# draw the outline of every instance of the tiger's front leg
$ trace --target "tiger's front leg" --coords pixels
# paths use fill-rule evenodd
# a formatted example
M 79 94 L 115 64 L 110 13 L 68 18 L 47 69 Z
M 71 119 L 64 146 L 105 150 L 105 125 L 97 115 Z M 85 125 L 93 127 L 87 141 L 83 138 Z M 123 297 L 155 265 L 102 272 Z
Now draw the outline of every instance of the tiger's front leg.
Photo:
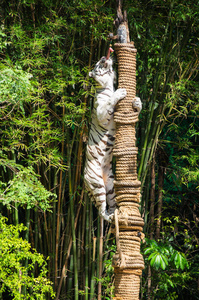
M 120 88 L 116 90 L 110 98 L 108 103 L 106 107 L 106 109 L 109 115 L 112 115 L 114 112 L 115 106 L 119 100 L 124 99 L 122 98 L 126 97 L 127 93 L 125 88 Z
M 124 88 L 119 88 L 121 89 L 117 89 L 108 100 L 105 104 L 102 100 L 102 102 L 98 102 L 97 111 L 97 115 L 99 123 L 103 125 L 107 125 L 111 119 L 113 115 L 115 107 L 115 106 L 119 100 L 123 99 L 126 95 L 126 89 Z
M 120 100 L 126 97 L 127 93 L 125 88 L 120 88 L 116 90 L 113 94 L 111 101 L 114 105 L 115 106 L 119 100 Z

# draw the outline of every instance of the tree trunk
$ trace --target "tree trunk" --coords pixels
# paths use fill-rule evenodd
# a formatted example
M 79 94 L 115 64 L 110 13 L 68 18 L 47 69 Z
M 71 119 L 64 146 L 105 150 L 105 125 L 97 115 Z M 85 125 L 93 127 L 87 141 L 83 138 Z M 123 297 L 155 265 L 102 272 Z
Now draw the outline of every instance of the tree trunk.
M 143 228 L 144 222 L 140 215 L 139 209 L 140 195 L 140 190 L 141 182 L 137 180 L 137 151 L 135 133 L 135 124 L 138 120 L 138 112 L 133 111 L 133 100 L 136 94 L 136 50 L 133 43 L 125 43 L 121 44 L 117 43 L 115 47 L 118 60 L 119 84 L 119 88 L 126 88 L 127 92 L 127 96 L 117 104 L 116 110 L 114 114 L 114 119 L 116 123 L 116 138 L 113 152 L 116 157 L 116 178 L 115 182 L 116 200 L 118 208 L 115 214 L 115 227 L 118 228 L 117 236 L 119 236 L 116 253 L 113 258 L 113 263 L 115 275 L 115 299 L 134 300 L 139 300 L 140 281 L 140 277 L 144 268 L 144 263 L 142 255 L 140 253 L 141 232 Z

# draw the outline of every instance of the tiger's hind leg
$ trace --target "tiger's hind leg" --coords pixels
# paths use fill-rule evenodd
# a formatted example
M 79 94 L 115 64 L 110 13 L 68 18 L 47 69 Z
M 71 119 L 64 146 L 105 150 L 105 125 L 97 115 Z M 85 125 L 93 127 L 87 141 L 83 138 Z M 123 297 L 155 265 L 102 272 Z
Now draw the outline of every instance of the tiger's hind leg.
M 95 175 L 91 170 L 91 168 L 87 168 L 84 178 L 85 184 L 86 189 L 91 196 L 91 200 L 92 200 L 99 211 L 99 215 L 109 222 L 112 220 L 112 216 L 109 215 L 106 208 L 106 190 L 104 181 L 102 176 L 101 175 L 101 169 L 96 166 L 95 167 Z
M 106 198 L 108 206 L 108 213 L 113 215 L 114 212 L 116 208 L 116 204 L 115 199 L 116 196 L 114 188 L 114 176 L 112 172 L 112 166 L 111 166 L 107 175 L 105 184 L 106 186 Z
M 113 218 L 113 215 L 108 212 L 107 213 L 106 202 L 106 191 L 103 196 L 102 198 L 102 195 L 98 196 L 98 195 L 96 196 L 95 194 L 95 200 L 96 204 L 95 204 L 99 211 L 99 215 L 105 220 L 109 222 L 111 222 Z

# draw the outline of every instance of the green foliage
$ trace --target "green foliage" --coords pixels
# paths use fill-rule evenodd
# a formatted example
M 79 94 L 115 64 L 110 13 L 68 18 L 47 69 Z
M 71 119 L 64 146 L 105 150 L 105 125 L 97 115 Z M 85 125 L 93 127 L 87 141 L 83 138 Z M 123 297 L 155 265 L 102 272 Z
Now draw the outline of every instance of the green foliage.
M 20 167 L 21 170 L 15 175 L 13 179 L 6 184 L 2 182 L 0 184 L 3 189 L 0 189 L 1 198 L 0 199 L 3 205 L 7 205 L 10 209 L 10 205 L 14 205 L 15 207 L 22 206 L 22 207 L 26 205 L 27 209 L 34 208 L 39 208 L 43 210 L 43 211 L 50 210 L 51 207 L 49 199 L 51 198 L 51 203 L 56 197 L 56 195 L 46 190 L 39 180 L 39 176 L 35 173 L 32 167 L 24 168 Z
M 18 105 L 20 108 L 23 102 L 23 101 L 27 101 L 30 94 L 33 90 L 33 86 L 30 80 L 32 77 L 32 75 L 24 71 L 19 67 L 17 67 L 13 66 L 11 61 L 4 61 L 6 62 L 0 64 L 0 90 L 1 104 L 4 103 L 4 104 L 8 103 Z
M 18 300 L 23 299 L 46 299 L 46 294 L 49 293 L 53 299 L 55 295 L 52 288 L 52 284 L 47 278 L 47 265 L 43 256 L 35 251 L 31 249 L 31 245 L 25 240 L 20 237 L 20 233 L 27 229 L 21 224 L 15 226 L 6 224 L 6 219 L 0 215 L 0 242 L 1 240 L 0 249 L 0 295 L 2 295 L 4 291 L 8 294 L 12 296 L 12 299 Z M 28 292 L 25 297 L 22 293 L 22 289 L 24 286 L 28 288 Z M 38 275 L 36 277 L 34 274 L 34 268 L 37 267 L 38 271 Z M 24 268 L 24 261 L 28 258 L 28 266 Z
M 112 265 L 112 258 L 116 251 L 116 246 L 113 240 L 113 244 L 108 247 L 108 259 L 104 260 L 104 270 L 105 274 L 102 278 L 102 284 L 104 287 L 104 291 L 105 299 L 110 299 L 113 297 L 114 293 L 114 269 Z
M 156 287 L 153 291 L 152 295 L 152 299 L 178 299 L 178 289 L 188 288 L 189 281 L 192 277 L 190 266 L 188 259 L 183 252 L 175 249 L 172 245 L 172 241 L 160 242 L 153 240 L 146 239 L 146 244 L 144 247 L 145 262 L 147 267 L 149 261 L 152 271 L 152 275 L 153 283 Z
M 171 270 L 172 266 L 178 270 L 179 269 L 183 270 L 188 267 L 188 262 L 185 256 L 182 252 L 176 251 L 168 241 L 167 243 L 159 242 L 152 240 L 146 239 L 147 243 L 147 245 L 144 251 L 144 255 L 148 256 L 148 260 L 150 261 L 150 265 L 156 269 L 156 270 L 160 269 L 164 270 L 170 268 Z

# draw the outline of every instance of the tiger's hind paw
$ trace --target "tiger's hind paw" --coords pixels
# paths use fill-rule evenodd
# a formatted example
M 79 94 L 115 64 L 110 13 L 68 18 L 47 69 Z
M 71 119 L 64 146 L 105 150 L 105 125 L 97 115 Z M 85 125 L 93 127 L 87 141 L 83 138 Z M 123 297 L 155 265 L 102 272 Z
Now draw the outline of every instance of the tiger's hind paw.
M 133 103 L 133 107 L 139 114 L 142 109 L 142 103 L 140 98 L 139 97 L 135 97 Z
M 108 212 L 109 215 L 114 214 L 116 207 L 116 205 L 115 205 L 111 207 L 109 207 Z
M 114 215 L 114 213 L 108 214 L 109 213 L 104 213 L 106 214 L 102 215 L 103 219 L 109 222 L 112 222 Z

